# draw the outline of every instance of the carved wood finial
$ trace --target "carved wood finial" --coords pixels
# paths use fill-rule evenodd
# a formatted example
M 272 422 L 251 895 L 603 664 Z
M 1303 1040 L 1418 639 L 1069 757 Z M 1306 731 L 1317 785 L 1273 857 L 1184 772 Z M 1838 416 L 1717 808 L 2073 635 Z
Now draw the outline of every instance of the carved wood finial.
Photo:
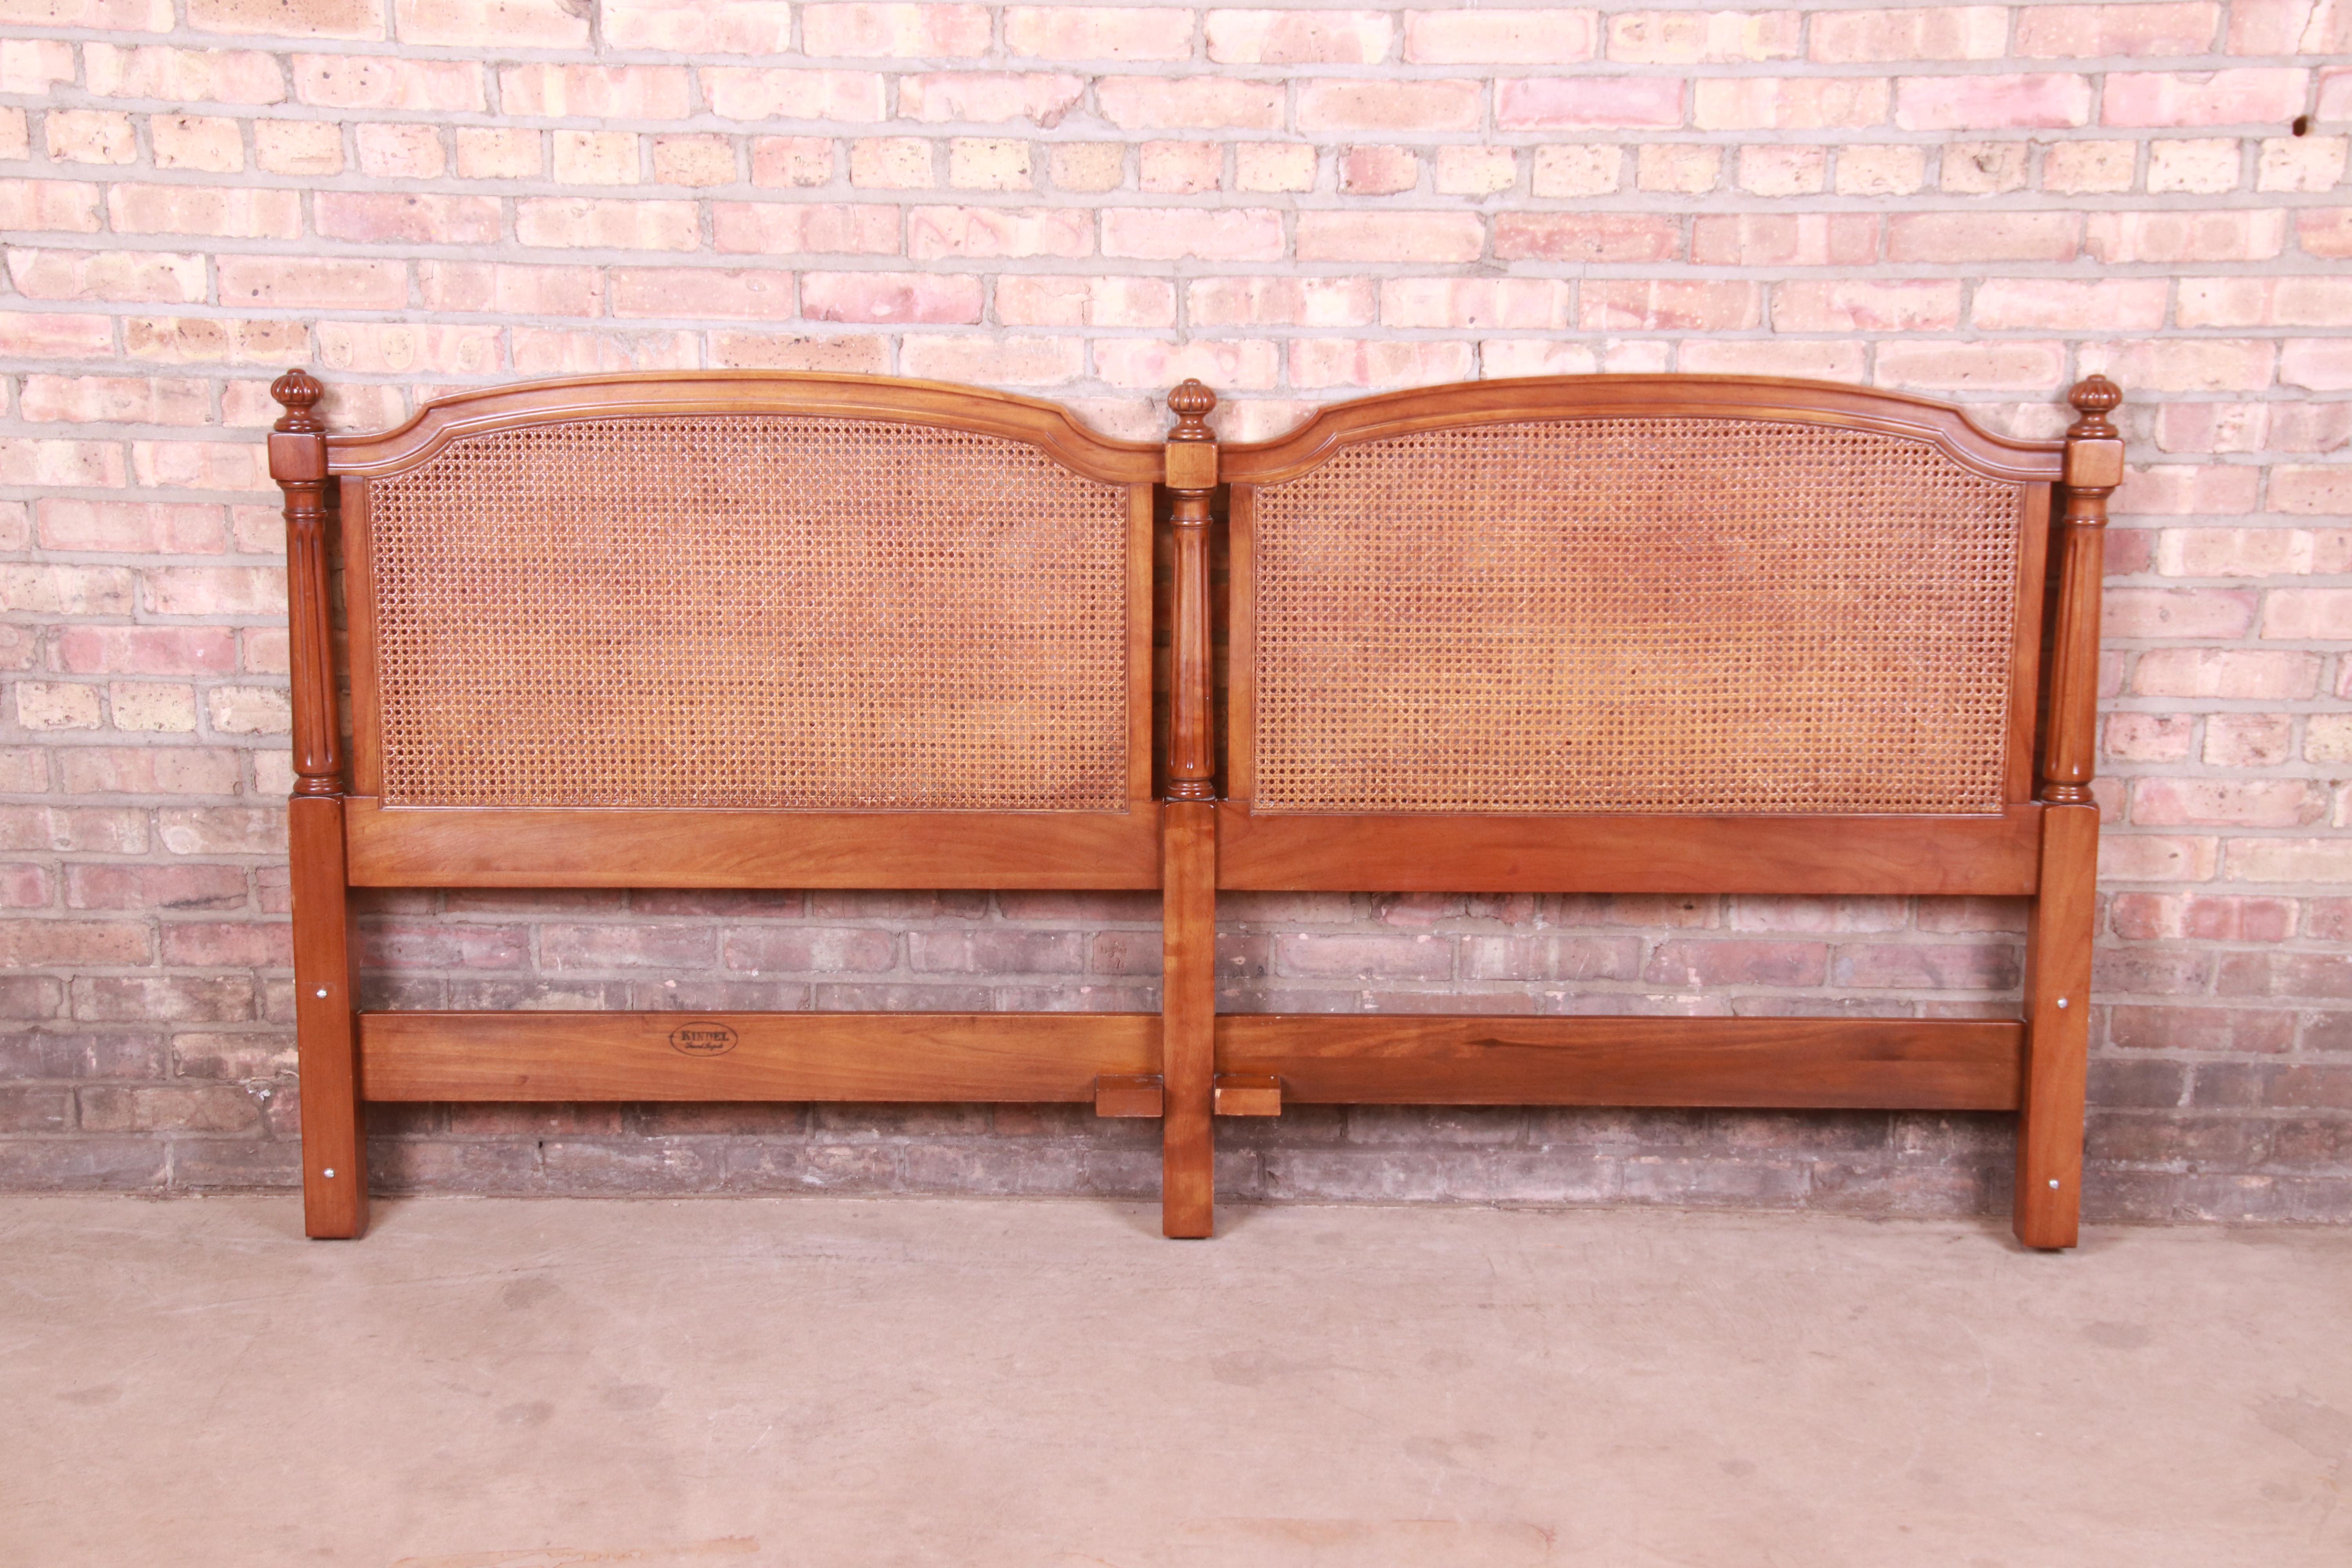
M 2106 416 L 2123 402 L 2123 395 L 2116 384 L 2101 374 L 2095 374 L 2075 384 L 2069 393 L 2068 400 L 2080 416 L 2067 432 L 2069 439 L 2115 439 L 2119 433 Z
M 1215 438 L 1206 423 L 1206 416 L 1217 406 L 1218 399 L 1212 390 L 1197 379 L 1187 379 L 1170 393 L 1166 401 L 1171 411 L 1178 416 L 1178 423 L 1166 438 L 1169 442 L 1210 442 Z
M 312 410 L 324 395 L 324 386 L 305 370 L 296 366 L 286 371 L 270 384 L 270 395 L 288 410 L 272 427 L 278 432 L 293 434 L 312 434 L 325 431 L 325 424 Z

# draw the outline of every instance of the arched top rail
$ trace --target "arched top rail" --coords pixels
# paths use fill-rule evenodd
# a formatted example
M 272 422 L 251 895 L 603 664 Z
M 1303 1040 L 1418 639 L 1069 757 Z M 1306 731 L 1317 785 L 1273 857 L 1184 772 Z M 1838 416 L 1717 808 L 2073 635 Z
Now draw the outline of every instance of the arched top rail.
M 1900 393 L 1805 380 L 1717 375 L 1644 374 L 1517 378 L 1466 382 L 1387 394 L 1324 406 L 1297 429 L 1273 440 L 1221 447 L 1221 477 L 1238 483 L 1276 484 L 1312 469 L 1348 447 L 1422 432 L 1471 426 L 1600 417 L 1730 418 L 1852 428 L 1928 442 L 1964 466 L 1990 478 L 2014 481 L 2056 481 L 2063 475 L 2063 443 L 2017 441 L 1983 430 L 1960 407 Z
M 330 471 L 339 475 L 386 476 L 417 466 L 457 440 L 509 430 L 593 418 L 691 416 L 772 416 L 892 422 L 995 436 L 1032 445 L 1071 471 L 1108 483 L 1145 484 L 1160 477 L 1160 446 L 1122 441 L 1097 435 L 1057 405 L 1004 393 L 921 380 L 819 373 L 695 371 L 567 378 L 461 393 L 430 401 L 403 426 L 383 433 L 328 437 Z

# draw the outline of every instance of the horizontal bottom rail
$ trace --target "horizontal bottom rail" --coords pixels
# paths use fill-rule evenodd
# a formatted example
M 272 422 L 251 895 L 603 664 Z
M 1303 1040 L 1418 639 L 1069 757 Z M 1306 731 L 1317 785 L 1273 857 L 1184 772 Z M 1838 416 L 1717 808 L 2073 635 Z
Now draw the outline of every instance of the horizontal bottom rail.
M 1219 1080 L 1278 1080 L 1279 1103 L 1523 1104 L 1699 1107 L 2014 1110 L 2020 1104 L 2023 1026 L 2010 1021 L 1290 1015 L 1224 1016 L 1214 1024 Z M 549 1012 L 363 1012 L 359 1018 L 362 1098 L 372 1100 L 586 1101 L 646 1100 L 1097 1102 L 1100 1079 L 1153 1076 L 1160 1069 L 1160 1018 L 1151 1014 Z
M 1885 1019 L 1757 1019 L 1616 1016 L 1524 1017 L 1418 1016 L 1268 1015 L 1223 1016 L 1217 1021 L 1217 1072 L 1279 1078 L 1283 1103 L 1558 1105 L 1824 1109 L 2015 1110 L 2020 1105 L 2023 1029 L 2018 1022 Z
M 362 1098 L 372 1100 L 605 1101 L 625 1100 L 1094 1102 L 1098 1076 L 1154 1074 L 1160 1068 L 1160 1019 L 1147 1014 L 927 1013 L 549 1012 L 363 1012 L 359 1018 Z

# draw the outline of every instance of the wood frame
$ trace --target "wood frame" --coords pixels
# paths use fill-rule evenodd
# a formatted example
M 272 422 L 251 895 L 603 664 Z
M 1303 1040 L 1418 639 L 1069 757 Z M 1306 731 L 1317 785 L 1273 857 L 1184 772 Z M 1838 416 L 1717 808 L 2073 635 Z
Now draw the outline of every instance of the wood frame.
M 1286 1102 L 2010 1109 L 2020 1115 L 2015 1229 L 2029 1247 L 2066 1247 L 2077 1238 L 2097 816 L 2091 795 L 2105 500 L 2124 472 L 2114 384 L 2094 375 L 2069 395 L 2079 415 L 2063 443 L 2016 443 L 1977 429 L 1958 408 L 1870 389 L 1758 378 L 1678 376 L 1543 378 L 1429 388 L 1331 406 L 1282 439 L 1221 448 L 1206 424 L 1217 399 L 1196 381 L 1170 395 L 1178 423 L 1161 446 L 1104 440 L 1048 403 L 937 384 L 816 374 L 693 373 L 540 383 L 440 399 L 390 433 L 330 438 L 314 411 L 323 388 L 299 369 L 272 384 L 286 412 L 268 438 L 271 471 L 287 494 L 295 775 L 290 826 L 306 1228 L 312 1237 L 356 1237 L 367 1223 L 363 1100 L 1094 1100 L 1099 1113 L 1162 1121 L 1164 1232 L 1199 1237 L 1213 1231 L 1215 1117 L 1278 1114 Z M 1253 527 L 1256 492 L 1363 443 L 1433 427 L 1626 414 L 1760 418 L 1874 430 L 1928 442 L 1971 469 L 2022 487 L 2005 808 L 1996 816 L 1253 814 Z M 1128 809 L 1115 814 L 388 808 L 380 798 L 369 487 L 467 436 L 561 420 L 674 413 L 772 413 L 887 421 L 1005 436 L 1129 494 Z M 353 886 L 1158 888 L 1163 896 L 1163 1009 L 1151 1015 L 358 1013 L 354 998 L 348 889 Z M 2023 1016 L 2014 1021 L 1216 1015 L 1213 970 L 1218 889 L 2017 895 L 2033 900 Z M 1169 700 L 1162 790 L 1151 784 L 1154 485 L 1170 492 Z M 1231 691 L 1221 771 L 1213 686 L 1213 500 L 1229 484 Z M 327 548 L 331 499 L 341 499 L 354 739 L 349 779 L 340 734 Z
M 1153 500 L 1165 464 L 1160 446 L 1098 437 L 1056 405 L 946 384 L 818 374 L 721 373 L 600 376 L 471 392 L 429 403 L 403 426 L 377 435 L 329 437 L 314 410 L 324 388 L 297 369 L 271 387 L 286 411 L 269 437 L 271 473 L 287 493 L 296 774 L 291 843 L 306 1228 L 312 1237 L 357 1237 L 366 1226 L 364 1100 L 1102 1100 L 1111 1112 L 1133 1113 L 1136 1081 L 1159 1081 L 1162 1022 L 1150 1015 L 361 1014 L 353 999 L 348 889 L 369 886 L 560 887 L 1157 889 L 1182 833 L 1169 826 L 1152 781 Z M 1126 489 L 1126 786 L 1121 810 L 992 812 L 394 807 L 381 800 L 381 710 L 370 529 L 370 488 L 470 436 L 578 420 L 698 414 L 776 415 L 865 420 L 993 435 L 1026 444 L 1068 471 Z M 337 670 L 328 560 L 331 500 L 338 500 L 351 659 Z M 348 780 L 336 699 L 347 673 L 353 723 Z M 1206 1054 L 1200 1052 L 1201 1129 L 1206 1132 Z M 1197 901 L 1207 885 L 1196 871 L 1186 885 Z
M 1839 1107 L 2007 1110 L 2020 1114 L 2015 1230 L 2028 1247 L 2067 1247 L 2077 1238 L 2097 815 L 2090 797 L 2105 499 L 2122 476 L 2122 445 L 2105 416 L 2120 400 L 2114 384 L 2095 375 L 2070 394 L 2080 416 L 2063 443 L 2015 442 L 1981 430 L 1952 406 L 1871 389 L 1769 378 L 1643 375 L 1492 381 L 1413 390 L 1328 406 L 1285 437 L 1221 449 L 1217 470 L 1230 485 L 1231 634 L 1226 788 L 1218 806 L 1217 887 L 1240 889 L 2013 895 L 2033 900 L 2024 1016 L 2016 1022 L 1280 1015 L 1219 1019 L 1215 1037 L 1218 1081 L 1277 1082 L 1275 1100 L 1305 1102 Z M 1433 429 L 1609 416 L 1697 416 L 1838 426 L 1923 440 L 1974 472 L 2021 486 L 2004 808 L 1999 816 L 1254 813 L 1255 509 L 1259 489 L 1303 475 L 1352 447 Z M 2065 493 L 2053 615 L 2043 600 L 2053 491 Z

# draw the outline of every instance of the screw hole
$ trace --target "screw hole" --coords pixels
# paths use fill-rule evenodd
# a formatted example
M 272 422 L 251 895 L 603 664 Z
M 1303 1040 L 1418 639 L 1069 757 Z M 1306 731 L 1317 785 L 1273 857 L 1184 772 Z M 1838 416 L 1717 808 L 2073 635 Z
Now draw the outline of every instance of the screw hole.
M 2298 115 L 2292 122 L 2290 128 L 2293 135 L 2298 137 L 2307 136 L 2311 128 L 2310 115 Z

